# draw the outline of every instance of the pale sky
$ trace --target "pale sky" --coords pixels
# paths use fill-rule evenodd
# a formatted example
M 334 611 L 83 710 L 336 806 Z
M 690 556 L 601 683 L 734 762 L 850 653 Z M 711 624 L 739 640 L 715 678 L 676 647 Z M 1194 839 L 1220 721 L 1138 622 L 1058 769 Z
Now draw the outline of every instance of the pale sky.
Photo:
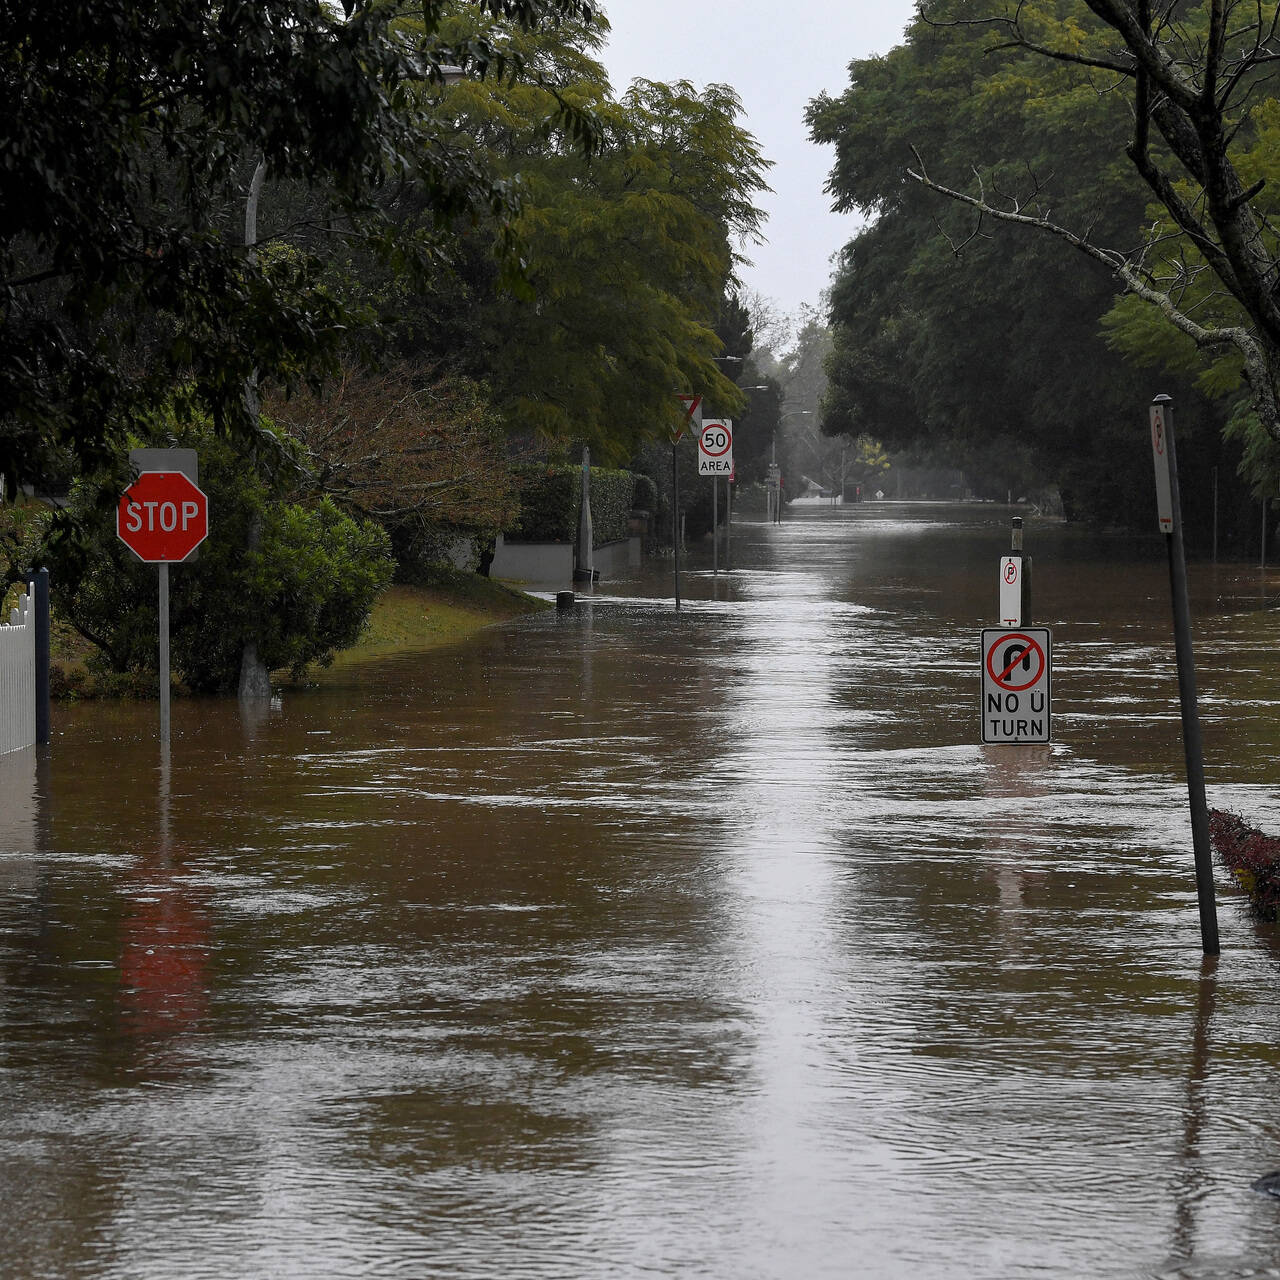
M 810 143 L 802 115 L 809 100 L 824 90 L 835 96 L 848 86 L 848 63 L 898 45 L 915 9 L 914 0 L 774 0 L 601 0 L 613 30 L 602 57 L 617 95 L 637 76 L 659 81 L 689 80 L 699 87 L 709 83 L 731 83 L 744 103 L 746 128 L 757 137 L 767 158 L 774 162 L 767 179 L 774 192 L 760 199 L 769 216 L 763 230 L 769 242 L 746 249 L 754 264 L 743 272 L 745 286 L 771 299 L 790 314 L 806 303 L 816 305 L 831 276 L 830 260 L 859 226 L 856 216 L 834 214 L 823 188 L 834 158 L 833 150 Z

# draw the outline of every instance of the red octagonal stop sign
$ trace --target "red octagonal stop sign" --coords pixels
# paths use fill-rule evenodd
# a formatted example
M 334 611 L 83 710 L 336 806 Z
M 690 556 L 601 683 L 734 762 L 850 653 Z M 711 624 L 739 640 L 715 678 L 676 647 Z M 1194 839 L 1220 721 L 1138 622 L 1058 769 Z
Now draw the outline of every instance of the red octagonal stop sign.
M 143 472 L 134 484 L 120 496 L 117 513 L 117 534 L 141 560 L 147 562 L 180 562 L 186 559 L 208 535 L 208 500 L 202 490 L 181 471 L 159 472 Z

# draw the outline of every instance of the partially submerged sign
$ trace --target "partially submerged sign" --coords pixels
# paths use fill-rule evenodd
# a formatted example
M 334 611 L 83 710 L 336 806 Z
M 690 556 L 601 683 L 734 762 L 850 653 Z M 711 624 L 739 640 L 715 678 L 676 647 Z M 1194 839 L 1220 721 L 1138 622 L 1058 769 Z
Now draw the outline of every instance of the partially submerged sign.
M 1023 567 L 1021 554 L 1002 557 L 1000 565 L 999 608 L 999 621 L 1006 627 L 1020 626 L 1022 622 Z
M 1051 633 L 1049 629 L 1027 627 L 1018 629 L 989 628 L 982 631 L 982 677 L 981 710 L 982 738 L 983 743 L 1047 743 L 1051 741 Z

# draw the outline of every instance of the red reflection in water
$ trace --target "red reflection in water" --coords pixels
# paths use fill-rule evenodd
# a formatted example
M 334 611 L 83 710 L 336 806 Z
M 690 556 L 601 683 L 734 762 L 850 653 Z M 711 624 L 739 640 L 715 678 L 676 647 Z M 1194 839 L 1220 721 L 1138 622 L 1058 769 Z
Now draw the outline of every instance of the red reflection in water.
M 168 856 L 161 855 L 139 867 L 136 874 L 137 890 L 122 929 L 120 1009 L 123 1024 L 140 1036 L 172 1036 L 188 1030 L 207 1015 L 209 1002 L 210 921 L 182 872 Z

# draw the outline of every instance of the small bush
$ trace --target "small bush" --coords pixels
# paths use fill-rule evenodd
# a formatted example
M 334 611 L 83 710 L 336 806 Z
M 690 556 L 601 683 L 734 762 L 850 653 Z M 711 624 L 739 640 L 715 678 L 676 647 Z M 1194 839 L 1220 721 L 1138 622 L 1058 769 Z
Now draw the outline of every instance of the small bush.
M 267 667 L 299 673 L 311 662 L 328 663 L 336 650 L 354 643 L 376 595 L 390 579 L 392 563 L 387 535 L 377 523 L 349 517 L 327 498 L 304 505 L 287 501 L 213 432 L 191 426 L 179 441 L 200 449 L 202 486 L 210 502 L 210 534 L 195 562 L 175 566 L 171 574 L 170 625 L 172 667 L 195 693 L 234 692 L 245 642 L 252 640 Z M 82 478 L 73 489 L 71 513 L 84 540 L 67 539 L 49 550 L 55 604 L 61 616 L 101 650 L 87 664 L 94 688 L 108 696 L 127 690 L 130 681 L 108 680 L 106 672 L 154 679 L 158 664 L 156 566 L 137 563 L 115 534 L 114 484 L 106 473 Z M 68 681 L 65 696 L 86 696 L 88 689 Z
M 642 474 L 634 474 L 634 494 L 632 500 L 633 509 L 646 511 L 652 514 L 656 512 L 659 500 L 657 486 L 650 476 Z
M 1253 911 L 1260 919 L 1275 920 L 1280 912 L 1280 838 L 1271 837 L 1247 825 L 1239 815 L 1214 809 L 1210 815 L 1210 833 L 1212 846 L 1220 862 L 1226 867 L 1249 898 Z

